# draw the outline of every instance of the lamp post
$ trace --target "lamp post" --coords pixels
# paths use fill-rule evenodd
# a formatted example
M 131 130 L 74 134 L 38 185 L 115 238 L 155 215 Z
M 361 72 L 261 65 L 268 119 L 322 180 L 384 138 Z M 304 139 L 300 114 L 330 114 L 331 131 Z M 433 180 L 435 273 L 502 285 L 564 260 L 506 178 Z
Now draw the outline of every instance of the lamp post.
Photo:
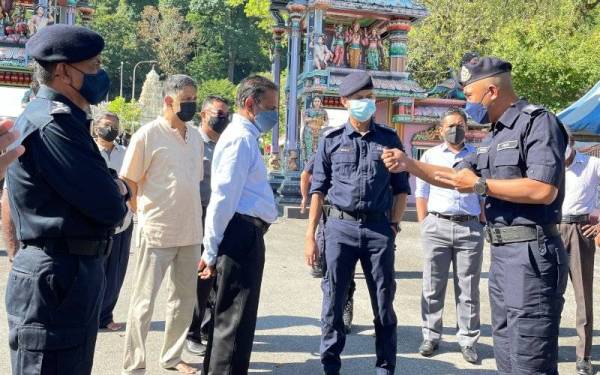
M 121 61 L 120 66 L 120 92 L 119 96 L 122 97 L 123 97 L 123 73 L 124 63 L 125 62 Z
M 158 62 L 155 60 L 148 60 L 146 61 L 141 61 L 137 63 L 134 67 L 133 71 L 132 90 L 132 95 L 131 100 L 133 101 L 135 98 L 135 92 L 136 74 L 136 70 L 139 65 L 145 63 L 151 63 L 155 64 Z

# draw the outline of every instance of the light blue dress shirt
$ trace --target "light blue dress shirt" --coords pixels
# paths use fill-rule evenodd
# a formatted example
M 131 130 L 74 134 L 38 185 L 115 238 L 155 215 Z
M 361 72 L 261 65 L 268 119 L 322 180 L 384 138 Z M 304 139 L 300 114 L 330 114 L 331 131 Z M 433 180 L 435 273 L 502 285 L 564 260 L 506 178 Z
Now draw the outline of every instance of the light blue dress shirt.
M 434 212 L 446 215 L 464 215 L 479 216 L 481 211 L 480 198 L 477 194 L 471 193 L 461 193 L 455 190 L 436 187 L 418 178 L 417 177 L 415 194 L 416 198 L 421 198 L 428 199 L 428 212 Z M 428 150 L 421 156 L 421 161 L 427 163 L 451 168 L 471 153 L 477 151 L 473 146 L 467 145 L 458 153 L 455 154 L 445 142 Z
M 206 215 L 203 259 L 208 266 L 215 265 L 218 253 L 218 249 L 227 227 L 235 212 L 259 218 L 268 223 L 273 223 L 277 218 L 278 214 L 274 196 L 268 181 L 267 171 L 260 152 L 258 140 L 260 133 L 255 125 L 240 115 L 235 114 L 232 121 L 222 134 L 215 147 L 211 171 L 211 186 L 212 192 Z

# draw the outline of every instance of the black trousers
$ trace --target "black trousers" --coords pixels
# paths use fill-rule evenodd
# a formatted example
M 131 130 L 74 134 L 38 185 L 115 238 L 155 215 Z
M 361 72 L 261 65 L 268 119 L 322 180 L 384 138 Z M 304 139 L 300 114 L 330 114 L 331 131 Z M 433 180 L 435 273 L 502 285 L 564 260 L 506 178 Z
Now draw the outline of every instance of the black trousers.
M 203 374 L 214 375 L 246 375 L 248 371 L 255 330 L 265 257 L 265 248 L 262 229 L 235 216 L 228 225 L 219 249 L 217 264 L 217 288 L 213 334 L 209 338 L 204 364 Z
M 104 263 L 106 279 L 106 285 L 100 315 L 100 328 L 103 328 L 113 321 L 113 311 L 117 303 L 121 288 L 122 288 L 128 265 L 131 243 L 132 234 L 134 225 L 132 223 L 129 228 L 113 237 L 113 242 L 110 255 L 106 258 Z
M 214 280 L 204 280 L 199 277 L 198 276 L 196 293 L 197 299 L 191 324 L 188 332 L 187 339 L 199 344 L 202 342 L 202 337 L 204 336 L 208 337 L 214 324 L 214 318 L 213 314 L 215 299 Z M 203 206 L 202 224 L 204 228 L 207 207 Z M 204 247 L 202 244 L 202 252 L 204 252 Z

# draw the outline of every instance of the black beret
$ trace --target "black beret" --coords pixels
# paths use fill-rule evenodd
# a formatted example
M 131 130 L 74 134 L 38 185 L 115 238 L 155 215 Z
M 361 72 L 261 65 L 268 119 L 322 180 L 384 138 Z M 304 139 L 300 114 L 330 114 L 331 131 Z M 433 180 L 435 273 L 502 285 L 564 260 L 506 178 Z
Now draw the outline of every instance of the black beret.
M 359 71 L 350 74 L 344 78 L 340 85 L 339 92 L 340 97 L 348 97 L 354 94 L 359 91 L 364 90 L 369 90 L 374 88 L 371 76 L 365 71 Z
M 69 62 L 74 63 L 83 61 L 94 57 L 100 54 L 104 47 L 104 40 L 99 34 L 84 27 L 60 24 L 56 24 L 45 27 L 31 37 L 26 44 L 26 51 L 29 56 L 37 61 L 46 62 Z
M 504 73 L 511 72 L 512 66 L 510 63 L 495 57 L 488 56 L 479 58 L 475 57 L 461 67 L 460 81 L 463 86 L 466 86 L 479 80 Z

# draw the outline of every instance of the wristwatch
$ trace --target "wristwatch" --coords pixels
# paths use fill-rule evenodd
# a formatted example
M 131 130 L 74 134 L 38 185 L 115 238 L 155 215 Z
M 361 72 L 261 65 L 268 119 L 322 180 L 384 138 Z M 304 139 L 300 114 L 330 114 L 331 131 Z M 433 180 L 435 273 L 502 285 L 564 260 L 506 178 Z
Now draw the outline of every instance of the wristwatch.
M 486 179 L 485 177 L 480 177 L 477 181 L 474 186 L 474 192 L 479 195 L 482 196 L 486 196 L 487 194 L 488 188 L 487 184 Z

